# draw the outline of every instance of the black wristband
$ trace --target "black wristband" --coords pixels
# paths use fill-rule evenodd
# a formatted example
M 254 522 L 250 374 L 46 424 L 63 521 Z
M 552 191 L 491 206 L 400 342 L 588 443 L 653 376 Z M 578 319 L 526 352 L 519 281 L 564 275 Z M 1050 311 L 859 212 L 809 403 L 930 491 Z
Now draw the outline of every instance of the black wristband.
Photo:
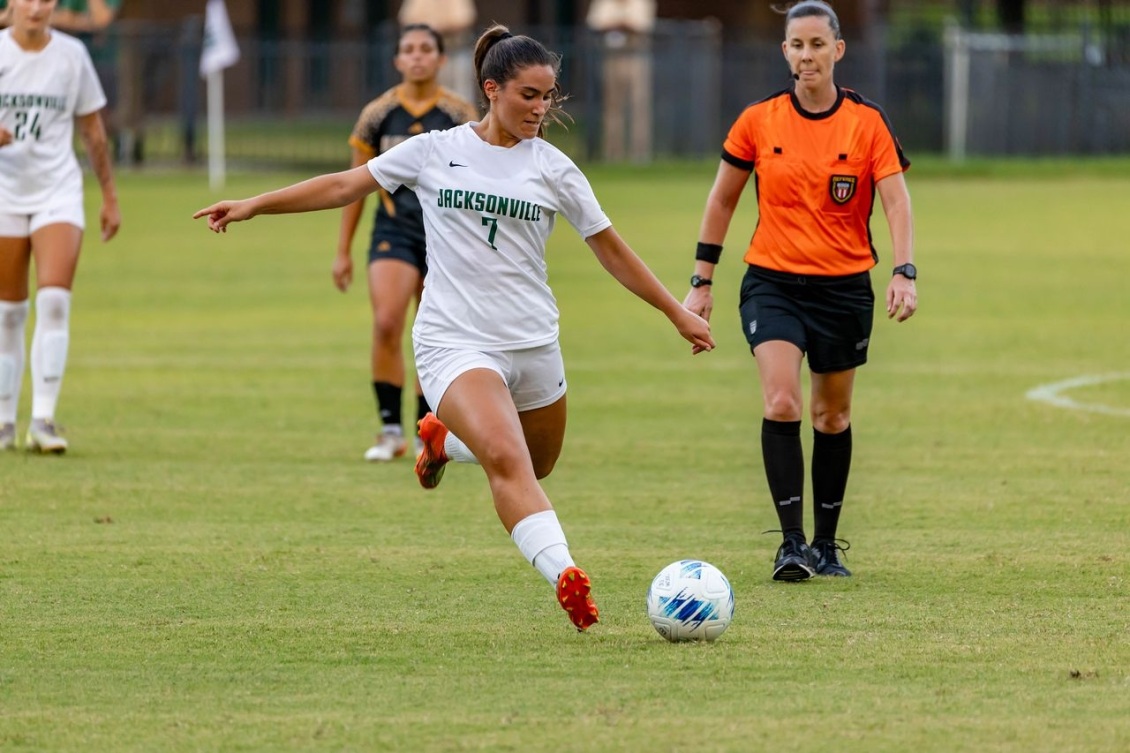
M 718 264 L 723 249 L 722 245 L 705 243 L 700 242 L 697 244 L 695 260 L 699 261 L 703 261 L 714 264 Z

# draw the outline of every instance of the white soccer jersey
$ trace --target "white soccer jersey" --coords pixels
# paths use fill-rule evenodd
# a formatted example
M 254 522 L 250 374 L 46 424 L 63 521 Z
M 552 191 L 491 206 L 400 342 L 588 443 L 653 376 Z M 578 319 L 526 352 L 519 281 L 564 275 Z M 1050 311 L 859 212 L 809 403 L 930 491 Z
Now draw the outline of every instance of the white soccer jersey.
M 0 148 L 0 212 L 28 214 L 44 211 L 58 193 L 82 196 L 82 173 L 73 148 L 75 117 L 98 111 L 106 105 L 106 98 L 87 50 L 79 40 L 53 29 L 46 48 L 35 52 L 25 51 L 12 40 L 10 29 L 0 30 L 0 125 L 13 134 L 13 142 Z
M 422 301 L 414 323 L 413 338 L 425 344 L 444 347 L 509 350 L 540 346 L 557 340 L 559 312 L 548 283 L 545 247 L 558 212 L 585 238 L 611 226 L 584 175 L 568 157 L 543 139 L 527 139 L 508 149 L 483 142 L 470 123 L 444 131 L 434 131 L 411 138 L 368 162 L 370 173 L 389 193 L 404 185 L 415 191 L 422 205 L 426 235 L 428 269 Z

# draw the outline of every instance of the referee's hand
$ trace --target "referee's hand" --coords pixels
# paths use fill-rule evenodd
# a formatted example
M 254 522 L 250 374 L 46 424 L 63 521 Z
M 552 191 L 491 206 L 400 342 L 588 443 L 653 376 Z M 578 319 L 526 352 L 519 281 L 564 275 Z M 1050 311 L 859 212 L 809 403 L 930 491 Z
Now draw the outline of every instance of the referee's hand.
M 915 282 L 900 275 L 893 275 L 886 291 L 887 318 L 892 318 L 899 322 L 907 321 L 916 311 L 918 306 Z

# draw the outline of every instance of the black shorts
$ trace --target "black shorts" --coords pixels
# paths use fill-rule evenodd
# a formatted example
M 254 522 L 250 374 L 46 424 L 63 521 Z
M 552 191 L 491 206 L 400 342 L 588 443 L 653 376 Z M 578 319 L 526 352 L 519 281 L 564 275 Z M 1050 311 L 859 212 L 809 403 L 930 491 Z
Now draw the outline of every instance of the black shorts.
M 368 255 L 369 265 L 375 262 L 393 259 L 409 263 L 418 269 L 422 277 L 427 274 L 426 243 L 422 228 L 419 234 L 413 233 L 406 233 L 395 227 L 381 227 L 392 223 L 377 222 L 373 228 Z
M 794 344 L 807 355 L 811 372 L 828 373 L 849 370 L 865 363 L 872 328 L 875 301 L 869 272 L 837 277 L 795 275 L 750 265 L 742 281 L 739 306 L 744 334 L 752 349 L 763 342 L 781 340 Z

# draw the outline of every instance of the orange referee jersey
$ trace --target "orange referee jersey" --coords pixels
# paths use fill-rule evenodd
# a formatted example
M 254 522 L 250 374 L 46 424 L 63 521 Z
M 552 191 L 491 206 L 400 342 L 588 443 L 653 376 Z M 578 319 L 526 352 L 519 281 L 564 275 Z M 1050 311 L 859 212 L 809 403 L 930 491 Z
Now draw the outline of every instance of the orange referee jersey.
M 882 109 L 851 90 L 839 88 L 836 104 L 827 112 L 815 114 L 802 111 L 790 88 L 751 105 L 735 121 L 725 141 L 722 158 L 737 168 L 754 171 L 758 198 L 759 221 L 744 259 L 747 263 L 800 275 L 849 275 L 869 270 L 878 260 L 869 225 L 875 199 L 875 182 L 910 167 Z

